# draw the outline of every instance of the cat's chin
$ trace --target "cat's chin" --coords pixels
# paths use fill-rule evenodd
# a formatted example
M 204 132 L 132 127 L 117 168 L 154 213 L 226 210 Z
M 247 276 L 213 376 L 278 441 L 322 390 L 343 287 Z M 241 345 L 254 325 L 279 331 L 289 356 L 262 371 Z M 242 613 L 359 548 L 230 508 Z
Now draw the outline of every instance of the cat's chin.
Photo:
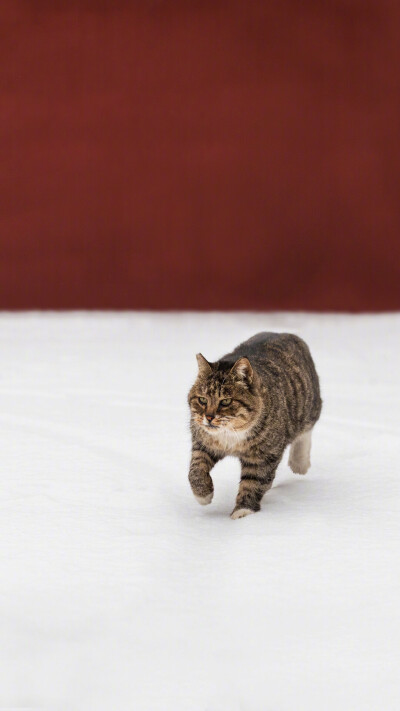
M 205 431 L 214 433 L 218 431 L 225 431 L 223 430 L 227 429 L 220 425 L 206 425 L 202 423 L 201 426 Z

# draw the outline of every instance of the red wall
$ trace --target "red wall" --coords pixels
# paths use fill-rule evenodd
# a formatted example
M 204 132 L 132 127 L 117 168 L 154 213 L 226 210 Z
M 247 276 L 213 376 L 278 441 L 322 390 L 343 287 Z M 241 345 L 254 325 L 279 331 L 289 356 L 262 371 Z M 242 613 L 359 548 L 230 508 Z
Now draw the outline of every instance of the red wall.
M 135 2 L 90 0 L 2 0 L 0 58 L 1 141 L 0 186 L 0 308 L 219 308 L 380 310 L 400 308 L 400 155 L 400 55 L 400 3 L 396 0 L 139 0 Z

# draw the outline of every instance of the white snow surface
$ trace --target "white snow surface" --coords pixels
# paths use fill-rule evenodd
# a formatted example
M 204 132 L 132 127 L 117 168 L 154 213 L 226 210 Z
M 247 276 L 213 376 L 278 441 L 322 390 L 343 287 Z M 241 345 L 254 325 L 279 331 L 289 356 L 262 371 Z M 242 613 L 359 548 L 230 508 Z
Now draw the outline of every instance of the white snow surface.
M 78 313 L 0 315 L 1 530 L 0 561 L 0 708 L 83 711 L 397 711 L 400 707 L 399 661 L 400 483 L 400 314 L 346 316 L 302 314 Z M 239 462 L 229 456 L 214 469 L 215 496 L 211 506 L 200 507 L 191 493 L 187 478 L 190 455 L 189 412 L 185 396 L 197 372 L 196 352 L 213 361 L 259 330 L 295 332 L 308 342 L 319 373 L 324 404 L 321 419 L 314 429 L 310 472 L 304 477 L 293 474 L 287 466 L 287 452 L 260 513 L 234 521 L 230 519 L 239 480 Z

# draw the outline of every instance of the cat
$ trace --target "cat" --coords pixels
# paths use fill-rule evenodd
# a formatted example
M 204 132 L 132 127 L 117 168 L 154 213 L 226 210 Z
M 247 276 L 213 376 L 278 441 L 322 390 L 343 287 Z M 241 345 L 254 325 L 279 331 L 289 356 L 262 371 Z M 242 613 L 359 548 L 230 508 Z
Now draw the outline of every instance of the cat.
M 318 376 L 308 347 L 302 339 L 293 334 L 263 332 L 253 336 L 216 362 L 208 362 L 200 352 L 197 357 L 199 371 L 197 378 L 188 395 L 188 401 L 191 413 L 192 453 L 189 474 L 189 480 L 194 496 L 201 505 L 211 504 L 214 488 L 210 472 L 216 463 L 227 455 L 237 456 L 241 463 L 241 478 L 235 506 L 230 516 L 233 520 L 259 511 L 262 498 L 272 485 L 278 465 L 286 448 L 290 443 L 289 465 L 294 473 L 305 474 L 310 465 L 311 431 L 320 415 L 322 405 Z

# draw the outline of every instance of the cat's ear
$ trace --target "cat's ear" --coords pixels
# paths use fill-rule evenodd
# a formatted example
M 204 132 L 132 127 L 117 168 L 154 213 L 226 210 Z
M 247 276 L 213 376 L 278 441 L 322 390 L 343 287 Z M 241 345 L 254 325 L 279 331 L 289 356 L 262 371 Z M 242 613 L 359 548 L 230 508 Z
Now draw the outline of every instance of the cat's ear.
M 200 352 L 196 356 L 198 364 L 199 370 L 199 374 L 202 375 L 209 375 L 212 371 L 212 367 Z
M 231 372 L 236 378 L 238 380 L 244 383 L 251 384 L 253 380 L 253 370 L 248 358 L 244 357 L 240 357 L 236 362 L 232 368 Z

